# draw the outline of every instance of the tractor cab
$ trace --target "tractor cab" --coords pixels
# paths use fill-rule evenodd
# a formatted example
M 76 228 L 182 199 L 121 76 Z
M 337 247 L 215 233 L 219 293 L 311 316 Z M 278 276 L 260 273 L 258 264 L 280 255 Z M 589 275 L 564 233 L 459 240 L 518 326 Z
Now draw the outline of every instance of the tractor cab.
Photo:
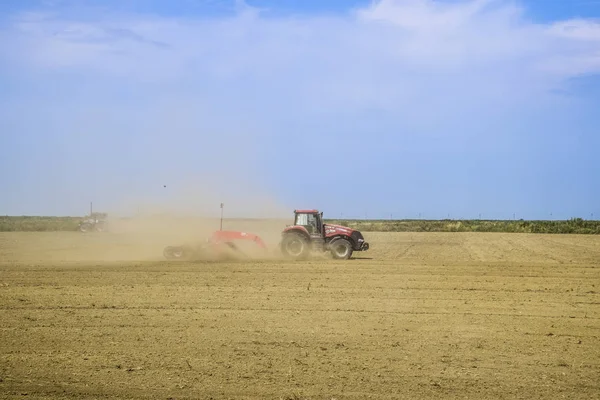
M 324 235 L 323 222 L 323 213 L 316 210 L 294 210 L 295 217 L 294 224 L 296 226 L 303 226 L 308 231 L 311 236 L 315 237 L 321 237 Z

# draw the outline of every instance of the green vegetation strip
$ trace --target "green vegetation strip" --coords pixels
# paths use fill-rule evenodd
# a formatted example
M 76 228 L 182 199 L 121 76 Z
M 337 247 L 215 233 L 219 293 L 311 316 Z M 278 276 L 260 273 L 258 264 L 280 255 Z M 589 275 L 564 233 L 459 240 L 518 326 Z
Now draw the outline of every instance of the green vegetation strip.
M 569 220 L 557 220 L 553 221 L 535 220 L 531 221 L 521 220 L 329 220 L 325 222 L 347 226 L 366 232 L 495 232 L 577 234 L 600 234 L 600 221 L 584 220 L 580 218 L 573 218 Z M 0 216 L 0 232 L 27 231 L 31 232 L 54 231 L 76 231 L 82 217 L 22 216 Z M 107 222 L 110 224 L 110 216 Z
M 544 233 L 567 234 L 600 234 L 600 221 L 584 220 L 580 218 L 574 218 L 569 220 L 555 220 L 551 221 L 541 220 L 534 220 L 530 221 L 524 220 L 333 220 L 327 222 L 346 226 L 366 232 L 374 231 L 381 232 L 495 232 L 518 233 Z
M 83 219 L 80 217 L 63 217 L 29 216 L 0 216 L 0 232 L 6 232 L 27 231 L 31 232 L 54 231 L 73 231 L 78 230 L 79 222 Z

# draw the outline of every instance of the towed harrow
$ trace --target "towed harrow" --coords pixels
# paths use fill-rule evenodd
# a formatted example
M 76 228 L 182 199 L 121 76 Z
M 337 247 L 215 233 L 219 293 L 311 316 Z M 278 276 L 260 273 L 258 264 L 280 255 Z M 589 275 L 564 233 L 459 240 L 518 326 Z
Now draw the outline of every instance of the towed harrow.
M 267 248 L 263 240 L 257 235 L 251 233 L 236 231 L 216 231 L 204 243 L 197 245 L 190 245 L 168 246 L 164 248 L 163 254 L 166 259 L 171 260 L 215 259 L 236 259 L 240 257 L 248 258 L 248 254 L 238 247 L 235 242 L 240 240 L 254 242 L 263 253 L 266 253 Z

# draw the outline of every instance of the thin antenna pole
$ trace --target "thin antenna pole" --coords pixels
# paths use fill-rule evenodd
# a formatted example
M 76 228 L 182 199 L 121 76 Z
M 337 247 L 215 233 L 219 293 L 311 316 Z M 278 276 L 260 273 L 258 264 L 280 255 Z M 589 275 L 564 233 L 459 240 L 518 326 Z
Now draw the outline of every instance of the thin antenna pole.
M 222 203 L 220 203 L 221 212 L 220 223 L 220 229 L 222 232 L 223 222 L 223 212 L 224 204 Z

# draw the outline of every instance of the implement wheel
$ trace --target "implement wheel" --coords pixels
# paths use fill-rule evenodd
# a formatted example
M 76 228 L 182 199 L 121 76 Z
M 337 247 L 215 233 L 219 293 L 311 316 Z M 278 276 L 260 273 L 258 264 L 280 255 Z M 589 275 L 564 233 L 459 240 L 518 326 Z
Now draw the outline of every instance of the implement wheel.
M 168 246 L 164 249 L 163 253 L 164 257 L 169 260 L 184 259 L 186 259 L 189 255 L 187 249 L 183 246 Z

